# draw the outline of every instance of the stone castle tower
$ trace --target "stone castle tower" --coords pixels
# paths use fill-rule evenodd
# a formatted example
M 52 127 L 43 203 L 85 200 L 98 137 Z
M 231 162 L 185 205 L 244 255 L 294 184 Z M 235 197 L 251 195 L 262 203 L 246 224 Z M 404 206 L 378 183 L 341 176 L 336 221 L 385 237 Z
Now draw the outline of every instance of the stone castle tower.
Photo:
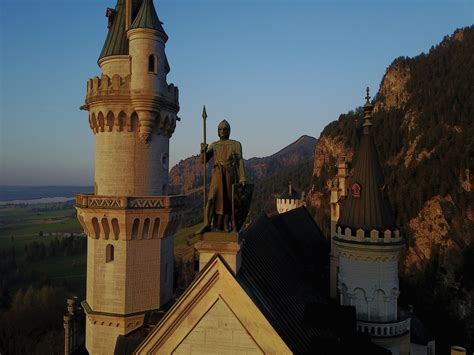
M 404 247 L 404 242 L 397 227 L 386 193 L 385 183 L 371 130 L 372 106 L 367 88 L 367 101 L 364 107 L 364 116 L 363 133 L 352 176 L 350 186 L 347 162 L 341 159 L 338 168 L 337 184 L 332 184 L 331 269 L 331 296 L 339 298 L 341 304 L 355 306 L 356 310 L 358 331 L 367 333 L 375 343 L 392 351 L 392 354 L 408 354 L 410 349 L 410 319 L 401 319 L 398 314 L 398 304 L 399 288 L 398 267 L 399 255 Z M 344 202 L 340 213 L 340 202 Z
M 182 196 L 167 196 L 168 176 L 169 140 L 175 129 L 179 107 L 177 86 L 167 84 L 166 78 L 170 69 L 165 53 L 165 44 L 168 38 L 156 13 L 152 0 L 118 0 L 115 9 L 107 9 L 109 32 L 98 61 L 102 76 L 88 80 L 85 104 L 82 109 L 89 111 L 89 123 L 96 140 L 94 195 L 77 195 L 76 202 L 78 218 L 88 237 L 87 264 L 87 292 L 83 307 L 86 313 L 86 347 L 90 354 L 113 354 L 117 336 L 127 334 L 141 326 L 147 311 L 158 309 L 172 299 L 173 283 L 173 236 L 177 223 L 180 207 L 184 202 Z

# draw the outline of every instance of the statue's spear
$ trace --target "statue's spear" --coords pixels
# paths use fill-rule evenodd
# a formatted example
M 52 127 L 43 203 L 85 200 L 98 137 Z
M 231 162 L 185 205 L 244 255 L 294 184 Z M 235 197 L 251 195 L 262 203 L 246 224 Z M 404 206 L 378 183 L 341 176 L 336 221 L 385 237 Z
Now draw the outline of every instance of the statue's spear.
M 203 159 L 204 167 L 203 175 L 204 179 L 204 188 L 203 192 L 204 198 L 204 208 L 203 212 L 205 218 L 206 210 L 206 203 L 207 189 L 206 185 L 207 181 L 207 170 L 206 163 L 207 148 L 205 152 L 204 150 L 204 155 Z M 203 117 L 203 137 L 204 147 L 206 144 L 206 121 L 207 115 L 205 106 L 203 106 L 202 119 Z

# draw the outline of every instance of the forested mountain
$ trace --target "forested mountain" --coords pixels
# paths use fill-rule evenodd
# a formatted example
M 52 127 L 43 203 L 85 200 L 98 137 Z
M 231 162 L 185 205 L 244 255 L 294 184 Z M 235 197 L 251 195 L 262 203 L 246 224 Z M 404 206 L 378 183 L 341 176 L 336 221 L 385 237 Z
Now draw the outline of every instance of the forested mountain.
M 399 57 L 388 67 L 374 101 L 373 132 L 384 172 L 390 200 L 397 216 L 397 221 L 408 241 L 401 276 L 401 303 L 413 305 L 415 311 L 431 328 L 439 344 L 440 351 L 444 351 L 447 345 L 455 343 L 473 346 L 474 331 L 474 195 L 472 175 L 474 171 L 474 25 L 457 31 L 429 51 L 413 58 Z M 338 156 L 345 152 L 350 160 L 358 147 L 363 111 L 359 108 L 340 117 L 325 127 L 316 145 L 312 184 L 308 199 L 315 210 L 315 218 L 327 233 L 329 228 L 329 191 L 326 187 L 326 181 L 335 175 L 335 163 Z M 363 94 L 361 87 L 361 103 Z

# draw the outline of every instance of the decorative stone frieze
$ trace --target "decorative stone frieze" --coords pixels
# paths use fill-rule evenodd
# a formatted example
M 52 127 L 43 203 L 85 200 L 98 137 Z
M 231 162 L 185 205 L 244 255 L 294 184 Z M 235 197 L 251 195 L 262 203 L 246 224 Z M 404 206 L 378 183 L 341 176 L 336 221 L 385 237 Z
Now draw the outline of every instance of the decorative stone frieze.
M 76 208 L 103 208 L 108 209 L 112 208 L 123 209 L 151 209 L 174 208 L 184 207 L 185 196 L 181 195 L 159 196 L 129 197 L 121 197 L 99 196 L 91 194 L 78 194 L 76 197 Z

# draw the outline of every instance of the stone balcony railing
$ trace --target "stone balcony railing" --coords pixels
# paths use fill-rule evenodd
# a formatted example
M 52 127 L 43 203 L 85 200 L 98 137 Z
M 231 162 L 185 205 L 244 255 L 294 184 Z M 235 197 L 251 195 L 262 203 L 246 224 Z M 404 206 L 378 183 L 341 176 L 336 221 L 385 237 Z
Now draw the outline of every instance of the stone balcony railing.
M 411 317 L 397 322 L 383 323 L 378 323 L 361 321 L 357 321 L 357 331 L 362 333 L 366 333 L 372 337 L 389 337 L 402 335 L 406 333 L 410 330 L 410 325 Z
M 100 196 L 92 194 L 78 194 L 76 197 L 76 207 L 82 208 L 107 209 L 158 209 L 179 208 L 184 206 L 185 199 L 185 195 L 155 196 L 127 197 L 113 196 Z

